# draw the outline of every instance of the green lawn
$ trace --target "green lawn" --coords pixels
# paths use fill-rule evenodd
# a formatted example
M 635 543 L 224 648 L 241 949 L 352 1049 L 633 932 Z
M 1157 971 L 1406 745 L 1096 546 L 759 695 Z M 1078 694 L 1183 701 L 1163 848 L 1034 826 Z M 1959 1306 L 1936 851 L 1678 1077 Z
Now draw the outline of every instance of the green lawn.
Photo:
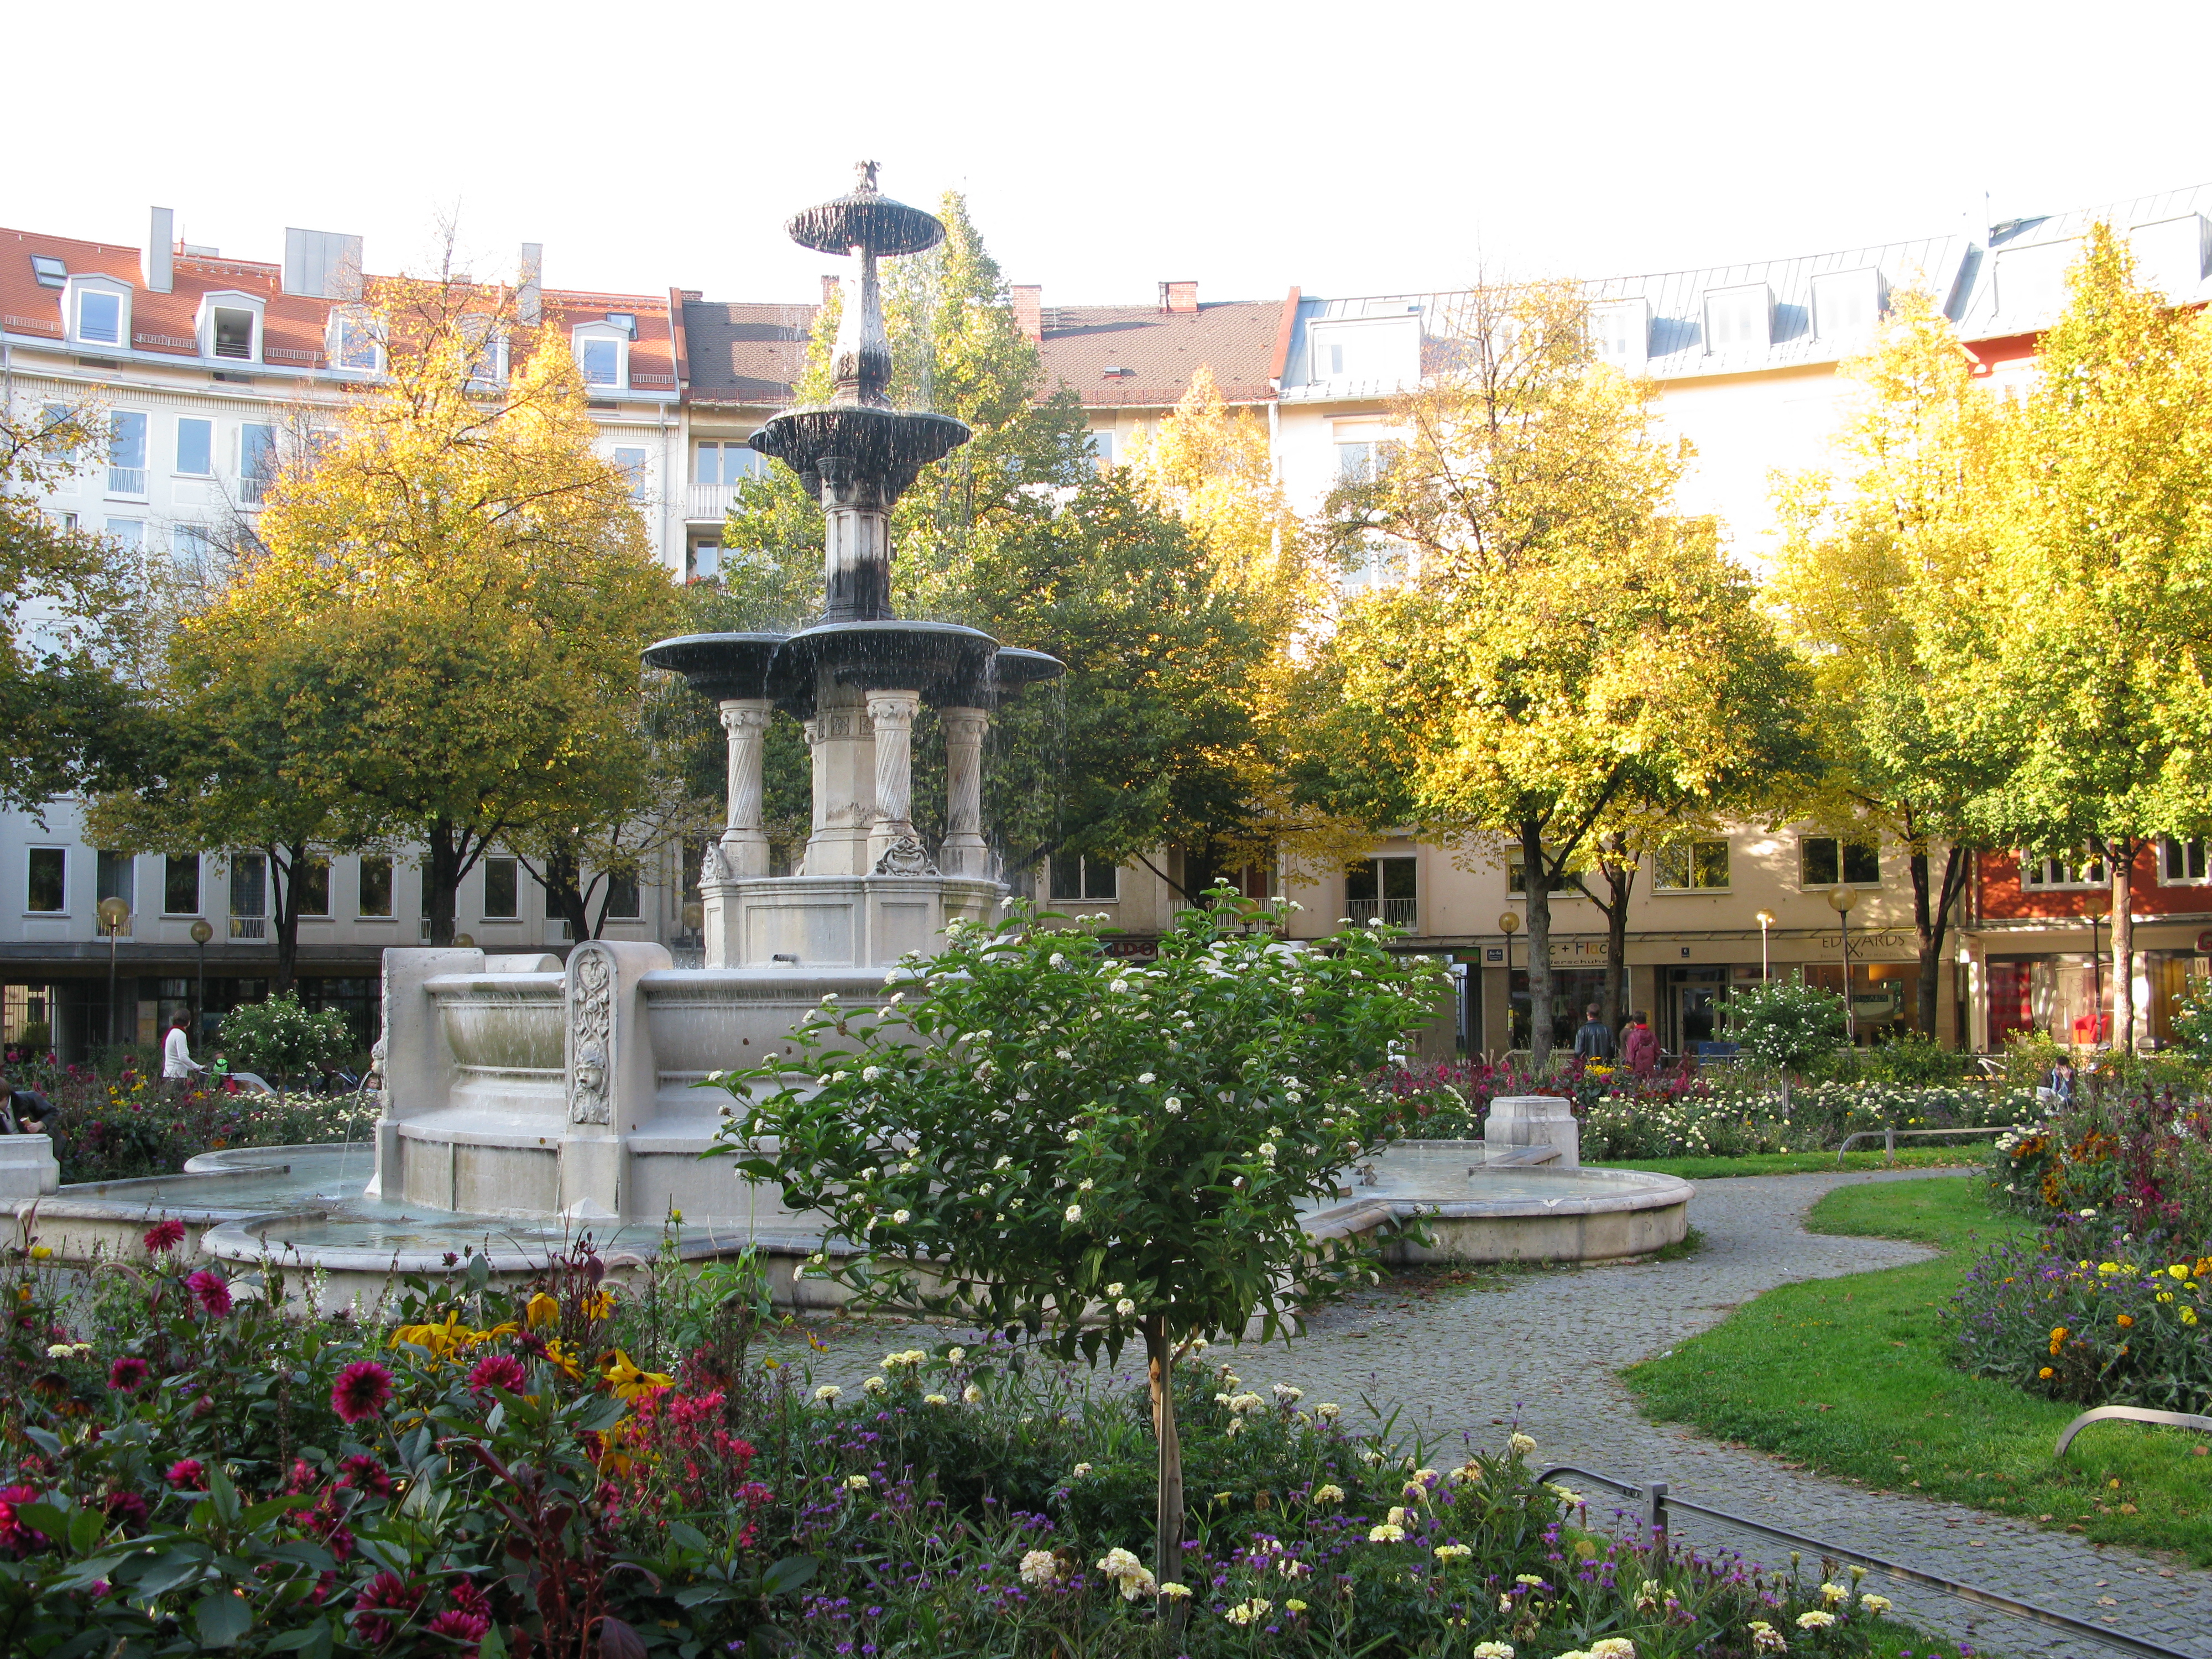
M 1651 1171 L 1692 1180 L 1799 1173 L 1834 1172 L 1839 1167 L 1834 1152 L 1609 1161 L 1592 1167 Z M 1894 1167 L 1980 1167 L 1987 1159 L 1988 1138 L 1975 1142 L 1944 1146 L 1906 1146 L 1899 1149 Z M 1867 1170 L 1889 1167 L 1879 1146 L 1869 1151 L 1862 1147 L 1845 1153 L 1840 1167 L 1846 1170 Z
M 1952 1369 L 1945 1306 L 1978 1247 L 2019 1230 L 2021 1224 L 1988 1208 L 1978 1181 L 1963 1178 L 1851 1185 L 1826 1194 L 1814 1208 L 1807 1225 L 1814 1232 L 1911 1239 L 1947 1252 L 1927 1264 L 1778 1288 L 1744 1305 L 1719 1327 L 1623 1374 L 1650 1417 L 1688 1422 L 1710 1435 L 1778 1454 L 1803 1466 L 1879 1489 L 1910 1491 L 2087 1534 L 2094 1541 L 2183 1551 L 2197 1565 L 2212 1565 L 2212 1460 L 2202 1435 L 2111 1422 L 2086 1429 L 2061 1464 L 2051 1455 L 2057 1435 L 2077 1411 Z

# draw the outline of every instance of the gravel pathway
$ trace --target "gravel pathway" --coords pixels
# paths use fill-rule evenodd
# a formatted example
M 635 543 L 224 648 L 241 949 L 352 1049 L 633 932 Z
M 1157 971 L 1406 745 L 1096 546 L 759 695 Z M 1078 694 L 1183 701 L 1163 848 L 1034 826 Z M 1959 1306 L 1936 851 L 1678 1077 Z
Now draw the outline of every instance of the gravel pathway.
M 1806 1234 L 1802 1218 L 1820 1195 L 1846 1182 L 1943 1177 L 1948 1170 L 1731 1178 L 1701 1183 L 1690 1211 L 1705 1247 L 1690 1259 L 1512 1275 L 1501 1287 L 1413 1298 L 1380 1293 L 1319 1313 L 1299 1343 L 1238 1352 L 1234 1362 L 1249 1386 L 1296 1383 L 1308 1400 L 1401 1405 L 1401 1425 L 1430 1438 L 1495 1444 L 1513 1422 L 1539 1442 L 1538 1462 L 1576 1464 L 1625 1479 L 1667 1478 L 1675 1495 L 1990 1589 L 2212 1659 L 2212 1574 L 2171 1559 L 2106 1546 L 1953 1504 L 1874 1491 L 1787 1466 L 1771 1455 L 1709 1440 L 1682 1425 L 1647 1422 L 1613 1373 L 1717 1323 L 1738 1305 L 1780 1284 L 1866 1272 L 1926 1259 L 1929 1251 L 1903 1242 Z M 1990 1652 L 2088 1658 L 2113 1650 L 1911 1586 L 1884 1584 L 1903 1613 Z M 1674 1537 L 1692 1547 L 1733 1547 L 1761 1563 L 1784 1559 L 1783 1547 L 1685 1519 Z M 856 1332 L 817 1358 L 819 1376 L 836 1378 L 881 1349 L 884 1334 Z

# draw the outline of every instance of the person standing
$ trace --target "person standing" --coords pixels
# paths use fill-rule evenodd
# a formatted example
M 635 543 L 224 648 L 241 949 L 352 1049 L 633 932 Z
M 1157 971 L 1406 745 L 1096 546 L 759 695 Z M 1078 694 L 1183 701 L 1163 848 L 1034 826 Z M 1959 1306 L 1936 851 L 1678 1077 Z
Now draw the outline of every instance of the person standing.
M 1599 1005 L 1589 1005 L 1586 1009 L 1586 1020 L 1576 1035 L 1573 1049 L 1577 1056 L 1585 1063 L 1611 1061 L 1614 1048 L 1614 1035 L 1611 1028 L 1602 1022 Z
M 191 1059 L 189 1051 L 189 1015 L 180 1012 L 173 1019 L 164 1042 L 162 1078 L 164 1092 L 173 1096 L 186 1094 L 192 1078 L 204 1069 Z
M 1628 1028 L 1622 1036 L 1622 1060 L 1639 1080 L 1648 1080 L 1655 1072 L 1660 1054 L 1660 1045 L 1656 1035 L 1650 1028 L 1644 1012 L 1638 1012 L 1632 1015 Z

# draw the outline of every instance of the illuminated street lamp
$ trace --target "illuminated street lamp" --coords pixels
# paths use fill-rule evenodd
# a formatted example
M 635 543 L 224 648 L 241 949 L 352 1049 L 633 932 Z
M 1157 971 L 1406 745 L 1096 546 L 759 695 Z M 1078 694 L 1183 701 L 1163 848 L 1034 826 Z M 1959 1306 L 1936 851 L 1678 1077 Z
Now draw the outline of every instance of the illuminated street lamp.
M 110 973 L 108 985 L 108 1044 L 112 1048 L 117 1045 L 117 944 L 120 931 L 131 920 L 131 909 L 127 902 L 118 896 L 111 896 L 100 901 L 97 908 L 100 921 L 110 940 Z
M 1514 933 L 1521 925 L 1521 916 L 1510 909 L 1498 916 L 1498 923 L 1505 938 L 1505 964 L 1507 971 L 1506 995 L 1507 999 L 1508 1024 L 1507 1041 L 1510 1048 L 1511 1041 L 1510 1023 L 1511 1002 L 1510 978 L 1512 969 L 1512 945 Z M 1533 1038 L 1533 1006 L 1532 1003 L 1532 1042 Z
M 1762 986 L 1769 981 L 1769 930 L 1777 919 L 1772 913 L 1761 908 L 1755 916 L 1761 927 L 1762 966 L 1761 977 Z
M 1847 1040 L 1856 1047 L 1856 1022 L 1851 997 L 1851 984 L 1850 973 L 1849 915 L 1859 896 L 1854 888 L 1847 884 L 1839 884 L 1828 889 L 1826 900 L 1838 915 L 1844 972 Z

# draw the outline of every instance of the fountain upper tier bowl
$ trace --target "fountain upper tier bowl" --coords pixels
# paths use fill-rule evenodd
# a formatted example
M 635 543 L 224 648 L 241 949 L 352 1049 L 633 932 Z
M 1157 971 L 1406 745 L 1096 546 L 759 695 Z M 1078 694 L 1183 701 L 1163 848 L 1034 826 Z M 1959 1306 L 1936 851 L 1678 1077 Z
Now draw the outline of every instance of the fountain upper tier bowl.
M 872 489 L 880 494 L 879 505 L 887 510 L 915 482 L 922 468 L 941 459 L 969 440 L 971 428 L 954 416 L 927 411 L 900 411 L 864 403 L 792 409 L 775 415 L 747 441 L 753 450 L 786 465 L 799 476 L 810 495 L 822 496 L 825 483 L 835 491 L 850 488 Z

